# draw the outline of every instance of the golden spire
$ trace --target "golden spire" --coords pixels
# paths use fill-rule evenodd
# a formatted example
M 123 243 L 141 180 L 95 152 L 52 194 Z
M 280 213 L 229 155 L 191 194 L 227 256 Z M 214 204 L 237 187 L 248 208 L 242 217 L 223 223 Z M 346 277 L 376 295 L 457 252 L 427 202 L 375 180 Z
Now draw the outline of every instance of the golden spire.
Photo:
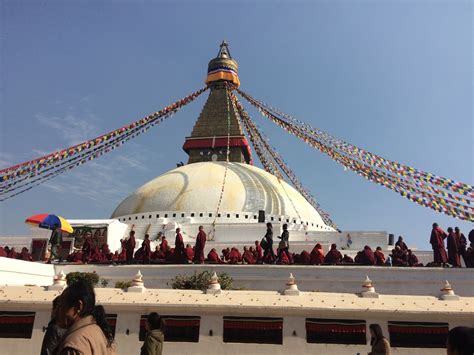
M 228 45 L 225 40 L 220 44 L 220 49 L 217 56 L 209 62 L 208 67 L 208 71 L 206 80 L 206 84 L 210 85 L 211 83 L 221 81 L 227 81 L 231 82 L 238 87 L 240 85 L 240 81 L 238 75 L 238 65 L 236 61 L 231 57 Z

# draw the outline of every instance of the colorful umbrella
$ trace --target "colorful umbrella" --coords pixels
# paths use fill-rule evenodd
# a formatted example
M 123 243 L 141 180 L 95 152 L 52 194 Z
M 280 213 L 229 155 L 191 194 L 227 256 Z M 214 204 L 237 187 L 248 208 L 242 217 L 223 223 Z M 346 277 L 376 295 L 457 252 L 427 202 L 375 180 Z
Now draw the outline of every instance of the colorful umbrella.
M 52 214 L 39 214 L 30 217 L 25 220 L 25 223 L 32 225 L 39 226 L 37 227 L 41 228 L 53 230 L 57 224 L 63 232 L 72 233 L 73 229 L 67 220 L 62 217 Z

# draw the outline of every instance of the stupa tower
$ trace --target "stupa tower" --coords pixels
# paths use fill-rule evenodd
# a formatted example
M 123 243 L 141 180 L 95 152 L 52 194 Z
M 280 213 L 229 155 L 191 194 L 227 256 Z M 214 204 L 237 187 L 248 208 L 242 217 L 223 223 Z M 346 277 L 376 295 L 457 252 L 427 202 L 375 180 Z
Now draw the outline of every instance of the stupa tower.
M 226 85 L 230 85 L 238 87 L 240 83 L 238 76 L 238 66 L 236 61 L 231 57 L 227 43 L 223 41 L 217 56 L 209 62 L 206 83 L 210 89 L 210 93 L 201 113 L 194 126 L 190 136 L 186 137 L 183 148 L 189 156 L 188 164 L 192 163 L 214 161 L 226 161 L 228 135 L 230 135 L 230 149 L 229 160 L 232 162 L 245 163 L 251 163 L 251 155 L 249 145 L 243 133 L 242 128 L 236 116 L 231 103 L 227 100 Z

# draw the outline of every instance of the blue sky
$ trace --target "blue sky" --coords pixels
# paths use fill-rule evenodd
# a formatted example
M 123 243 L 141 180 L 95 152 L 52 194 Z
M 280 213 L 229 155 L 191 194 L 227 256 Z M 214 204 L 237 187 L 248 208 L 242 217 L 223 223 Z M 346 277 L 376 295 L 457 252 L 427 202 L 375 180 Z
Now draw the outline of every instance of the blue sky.
M 0 166 L 6 167 L 107 132 L 157 110 L 203 86 L 208 61 L 217 54 L 219 44 L 224 38 L 229 42 L 231 54 L 238 62 L 242 89 L 284 111 L 349 142 L 387 158 L 467 183 L 473 183 L 473 112 L 472 3 L 468 1 L 257 1 L 226 2 L 218 1 L 17 1 L 1 0 L 0 71 Z M 29 234 L 23 220 L 30 215 L 43 212 L 54 212 L 69 218 L 108 218 L 118 203 L 140 185 L 175 167 L 176 162 L 187 160 L 181 148 L 205 101 L 207 94 L 169 120 L 117 150 L 0 205 L 0 235 Z M 458 225 L 466 233 L 472 226 L 417 205 L 382 187 L 360 178 L 267 121 L 247 105 L 249 112 L 299 177 L 343 230 L 384 230 L 405 237 L 409 244 L 427 249 L 431 223 L 436 221 L 445 228 Z

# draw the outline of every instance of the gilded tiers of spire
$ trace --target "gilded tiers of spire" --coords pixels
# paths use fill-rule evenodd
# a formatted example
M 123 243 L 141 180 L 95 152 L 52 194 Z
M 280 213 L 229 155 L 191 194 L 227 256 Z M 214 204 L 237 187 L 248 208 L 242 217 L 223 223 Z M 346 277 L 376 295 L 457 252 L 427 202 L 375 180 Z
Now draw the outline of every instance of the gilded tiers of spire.
M 238 65 L 236 61 L 231 57 L 228 45 L 224 40 L 220 45 L 220 49 L 217 56 L 210 61 L 208 65 L 208 71 L 206 80 L 206 84 L 211 85 L 216 82 L 221 81 L 227 81 L 231 82 L 238 87 L 240 85 L 240 81 L 238 75 Z

